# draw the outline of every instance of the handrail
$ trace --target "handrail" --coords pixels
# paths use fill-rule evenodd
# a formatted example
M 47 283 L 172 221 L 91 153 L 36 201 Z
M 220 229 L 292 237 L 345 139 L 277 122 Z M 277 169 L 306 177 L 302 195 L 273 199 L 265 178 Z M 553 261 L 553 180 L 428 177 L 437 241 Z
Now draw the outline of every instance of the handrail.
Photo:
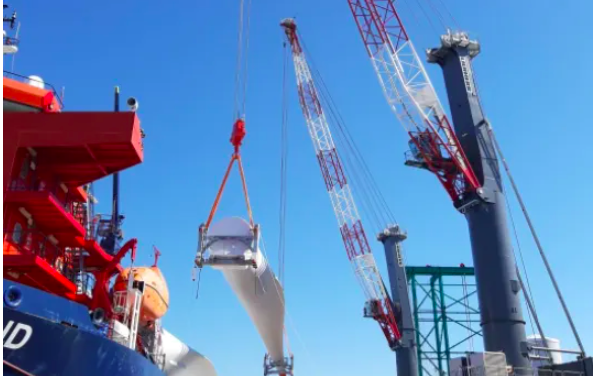
M 46 260 L 49 265 L 56 270 L 65 275 L 71 267 L 66 260 L 66 255 L 65 251 L 57 246 L 44 234 L 38 230 L 25 230 L 21 231 L 16 231 L 4 232 L 4 252 L 6 252 L 7 244 L 15 248 L 23 254 L 32 254 Z
M 106 238 L 112 231 L 113 227 L 112 214 L 95 214 L 91 219 L 91 221 L 88 227 L 87 239 L 95 239 L 100 245 L 102 240 Z M 118 233 L 116 235 L 116 250 L 119 249 L 119 245 L 123 238 L 123 232 L 120 227 L 123 219 L 121 214 L 119 217 L 120 224 Z
M 12 179 L 7 189 L 9 191 L 34 192 L 47 192 L 63 207 L 65 211 L 72 215 L 83 227 L 86 227 L 86 217 L 83 205 L 68 200 L 68 196 L 64 199 L 60 199 L 57 194 L 59 187 L 59 185 L 40 184 L 42 181 L 38 180 L 34 173 L 29 180 L 26 178 L 20 178 Z
M 4 36 L 3 39 L 3 44 L 9 46 L 17 46 L 20 42 L 20 40 L 19 39 L 7 36 Z
M 54 86 L 50 83 L 43 81 L 39 81 L 29 77 L 16 73 L 4 70 L 2 75 L 5 77 L 11 78 L 24 83 L 28 84 L 32 81 L 36 81 L 44 84 L 45 90 L 51 91 L 53 93 L 59 104 L 62 110 L 64 106 L 62 98 L 58 93 Z

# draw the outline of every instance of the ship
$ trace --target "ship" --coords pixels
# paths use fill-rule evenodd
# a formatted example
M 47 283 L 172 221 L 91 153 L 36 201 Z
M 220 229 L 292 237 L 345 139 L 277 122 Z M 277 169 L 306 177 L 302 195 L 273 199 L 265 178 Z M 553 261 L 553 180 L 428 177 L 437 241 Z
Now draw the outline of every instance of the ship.
M 137 111 L 139 102 L 134 98 L 127 99 L 127 111 L 119 111 L 119 88 L 115 88 L 113 112 L 64 111 L 63 96 L 39 76 L 6 71 L 3 75 L 4 147 L 3 180 L 4 225 L 3 230 L 3 371 L 5 375 L 124 375 L 128 376 L 193 375 L 216 376 L 216 371 L 209 360 L 163 328 L 161 321 L 169 307 L 169 296 L 165 277 L 157 264 L 159 253 L 155 247 L 155 263 L 151 266 L 133 266 L 138 247 L 138 239 L 125 239 L 122 229 L 124 216 L 119 213 L 119 173 L 143 162 L 143 133 Z M 95 205 L 98 201 L 93 192 L 93 182 L 109 176 L 113 177 L 113 213 L 95 214 Z M 3 52 L 5 57 L 19 52 L 18 26 L 14 37 L 6 31 L 14 31 L 17 20 L 16 12 L 4 17 Z M 124 269 L 121 263 L 129 257 L 132 265 Z

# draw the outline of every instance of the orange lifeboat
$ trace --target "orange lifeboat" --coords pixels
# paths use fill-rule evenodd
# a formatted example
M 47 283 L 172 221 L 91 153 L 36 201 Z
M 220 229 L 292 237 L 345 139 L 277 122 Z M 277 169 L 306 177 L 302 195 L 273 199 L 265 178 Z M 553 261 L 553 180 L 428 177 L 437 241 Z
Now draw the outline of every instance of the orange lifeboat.
M 158 267 L 155 266 L 151 267 L 137 267 L 124 269 L 117 277 L 113 288 L 115 292 L 124 291 L 127 289 L 129 275 L 131 271 L 134 281 L 144 281 L 145 287 L 141 306 L 140 321 L 144 323 L 158 319 L 164 316 L 168 309 L 169 301 L 169 293 L 165 278 Z

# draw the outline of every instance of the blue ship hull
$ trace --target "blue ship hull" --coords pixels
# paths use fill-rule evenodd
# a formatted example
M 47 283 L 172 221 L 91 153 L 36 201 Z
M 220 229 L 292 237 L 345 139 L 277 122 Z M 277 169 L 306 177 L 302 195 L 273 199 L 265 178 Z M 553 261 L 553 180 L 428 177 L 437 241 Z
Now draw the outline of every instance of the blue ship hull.
M 4 330 L 3 347 L 4 375 L 66 376 L 96 375 L 133 376 L 164 376 L 163 372 L 149 360 L 138 353 L 108 339 L 92 322 L 86 307 L 70 301 L 8 280 L 4 280 L 3 326 Z

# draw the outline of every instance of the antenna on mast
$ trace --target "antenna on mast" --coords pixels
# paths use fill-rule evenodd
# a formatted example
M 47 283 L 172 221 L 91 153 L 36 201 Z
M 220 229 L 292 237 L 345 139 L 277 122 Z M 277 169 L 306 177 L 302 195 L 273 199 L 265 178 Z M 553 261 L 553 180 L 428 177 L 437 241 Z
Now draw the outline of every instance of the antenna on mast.
M 10 28 L 13 29 L 14 27 L 15 22 L 17 18 L 17 14 L 16 11 L 13 11 L 13 13 L 11 17 L 3 17 L 3 21 L 4 23 L 8 23 L 10 24 Z M 3 9 L 7 9 L 8 7 L 8 5 L 3 5 Z
M 115 254 L 119 248 L 118 244 L 123 238 L 123 232 L 120 230 L 121 222 L 125 217 L 119 214 L 119 172 L 113 173 L 112 203 L 112 211 L 111 220 L 109 226 L 109 231 L 106 237 L 101 242 L 101 247 L 111 254 Z M 119 99 L 120 89 L 116 85 L 114 95 L 114 112 L 119 112 Z
M 7 36 L 6 30 L 3 30 L 3 55 L 9 54 L 13 54 L 13 58 L 12 65 L 14 65 L 14 55 L 18 50 L 18 36 L 20 28 L 20 21 L 17 26 L 16 37 L 11 37 Z M 15 24 L 17 17 L 16 11 L 14 11 L 11 17 L 3 17 L 3 23 L 8 23 L 10 29 L 14 29 Z M 7 9 L 9 5 L 3 5 L 3 9 Z

